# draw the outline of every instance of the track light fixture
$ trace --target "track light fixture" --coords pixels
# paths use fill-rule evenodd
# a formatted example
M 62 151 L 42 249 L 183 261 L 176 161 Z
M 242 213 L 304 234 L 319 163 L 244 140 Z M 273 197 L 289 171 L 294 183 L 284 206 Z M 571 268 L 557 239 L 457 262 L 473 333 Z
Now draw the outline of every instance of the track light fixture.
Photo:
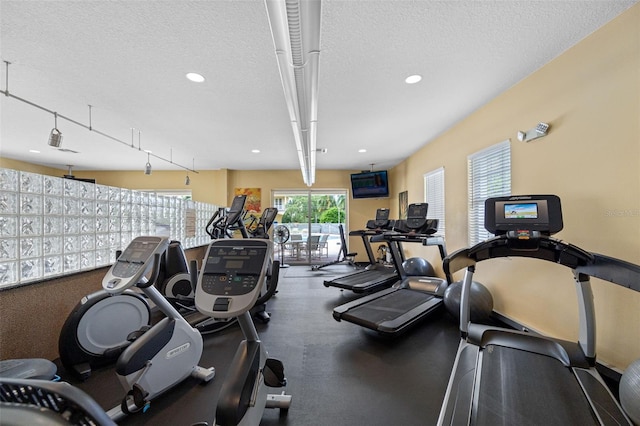
M 135 148 L 133 141 L 133 128 L 132 131 L 132 140 L 130 144 L 118 138 L 101 131 L 93 127 L 92 122 L 92 105 L 88 105 L 89 109 L 89 124 L 86 125 L 76 120 L 33 102 L 15 95 L 9 92 L 9 68 L 10 62 L 4 60 L 6 71 L 6 82 L 4 90 L 0 90 L 0 94 L 4 95 L 9 98 L 11 98 L 53 115 L 55 119 L 55 126 L 49 137 L 48 145 L 58 148 L 62 142 L 62 134 L 57 128 L 57 118 L 58 116 L 70 123 L 83 128 L 89 131 L 102 136 L 107 139 L 116 142 L 133 149 L 141 150 L 140 144 Z M 171 159 L 167 159 L 155 153 L 154 157 L 158 160 L 168 163 L 194 173 L 199 173 L 197 170 L 191 169 L 175 162 Z M 148 161 L 145 170 L 145 174 L 151 174 L 151 166 Z
M 57 129 L 57 112 L 54 112 L 54 127 L 51 131 L 51 132 L 49 136 L 48 143 L 49 146 L 57 148 L 61 145 L 63 137 L 62 133 Z
M 150 154 L 147 150 L 148 158 L 148 160 L 145 166 L 145 170 L 144 171 L 145 175 L 151 175 L 152 173 L 152 167 L 150 163 Z

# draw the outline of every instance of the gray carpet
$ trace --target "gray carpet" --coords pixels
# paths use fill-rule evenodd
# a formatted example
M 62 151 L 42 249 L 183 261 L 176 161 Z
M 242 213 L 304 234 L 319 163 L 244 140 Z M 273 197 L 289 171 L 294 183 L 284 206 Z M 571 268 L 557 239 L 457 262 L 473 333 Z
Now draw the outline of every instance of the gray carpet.
M 344 274 L 354 270 L 347 265 L 334 265 L 317 276 L 306 266 L 295 266 L 282 271 L 278 294 L 267 304 L 272 319 L 267 325 L 258 324 L 258 330 L 270 356 L 283 361 L 288 382 L 286 392 L 294 397 L 289 413 L 285 417 L 277 410 L 266 410 L 261 425 L 343 425 L 390 426 L 432 425 L 436 423 L 459 340 L 456 324 L 446 313 L 437 313 L 400 338 L 386 339 L 353 324 L 335 321 L 331 316 L 332 308 L 357 297 L 350 292 L 324 287 L 323 280 L 328 276 Z M 233 326 L 226 331 L 205 337 L 205 345 L 201 366 L 216 366 L 217 374 L 212 383 L 202 386 L 190 378 L 153 402 L 147 413 L 126 418 L 121 425 L 191 425 L 202 420 L 211 423 L 218 394 L 225 375 L 225 366 L 229 365 L 241 336 L 240 328 Z M 124 394 L 111 368 L 94 373 L 88 381 L 79 385 L 106 409 L 118 403 Z

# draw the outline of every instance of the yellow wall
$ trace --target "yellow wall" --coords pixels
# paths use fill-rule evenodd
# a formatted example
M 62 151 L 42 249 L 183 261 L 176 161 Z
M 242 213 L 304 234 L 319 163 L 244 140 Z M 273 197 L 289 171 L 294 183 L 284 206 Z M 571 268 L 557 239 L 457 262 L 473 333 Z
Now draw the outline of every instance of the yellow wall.
M 0 167 L 4 168 L 17 170 L 45 175 L 62 177 L 67 171 L 58 169 L 24 162 L 6 158 L 0 157 Z
M 474 113 L 433 141 L 393 170 L 391 182 L 406 184 L 393 191 L 408 190 L 409 202 L 423 201 L 423 174 L 441 166 L 445 168 L 446 238 L 449 252 L 467 246 L 467 156 L 492 144 L 511 139 L 512 159 L 512 194 L 556 193 L 562 199 L 565 228 L 556 236 L 583 248 L 640 264 L 640 5 L 637 5 Z M 573 341 L 577 335 L 577 317 L 576 298 L 570 271 L 548 263 L 526 259 L 486 261 L 479 265 L 476 278 L 492 290 L 496 310 L 541 332 Z M 594 280 L 594 287 L 598 332 L 598 357 L 606 363 L 622 369 L 640 356 L 640 294 L 614 285 Z M 541 121 L 551 124 L 549 136 L 527 143 L 517 141 L 517 130 L 528 130 Z M 435 254 L 426 248 L 413 249 L 435 260 Z

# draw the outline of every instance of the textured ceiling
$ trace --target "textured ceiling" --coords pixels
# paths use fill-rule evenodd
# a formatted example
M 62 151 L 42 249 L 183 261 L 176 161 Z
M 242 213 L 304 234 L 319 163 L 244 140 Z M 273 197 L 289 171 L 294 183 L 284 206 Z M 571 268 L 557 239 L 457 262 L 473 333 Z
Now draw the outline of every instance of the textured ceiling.
M 0 0 L 1 60 L 10 62 L 8 84 L 3 63 L 0 87 L 15 95 L 87 125 L 91 106 L 91 127 L 126 142 L 121 144 L 58 118 L 58 127 L 64 135 L 63 147 L 79 153 L 62 152 L 45 144 L 55 120 L 51 114 L 5 96 L 1 96 L 0 156 L 66 169 L 68 163 L 76 170 L 142 170 L 148 156 L 137 147 L 191 169 L 298 169 L 298 161 L 286 107 L 264 1 L 16 1 Z M 523 79 L 634 4 L 636 0 L 583 1 L 469 1 L 357 1 L 322 0 L 322 18 L 317 139 L 319 147 L 329 151 L 318 155 L 317 169 L 389 169 L 502 92 Z M 151 158 L 154 170 L 180 170 L 177 165 Z M 206 77 L 205 83 L 192 83 L 184 77 L 187 72 L 198 72 Z M 419 84 L 407 85 L 403 80 L 412 73 L 424 76 Z

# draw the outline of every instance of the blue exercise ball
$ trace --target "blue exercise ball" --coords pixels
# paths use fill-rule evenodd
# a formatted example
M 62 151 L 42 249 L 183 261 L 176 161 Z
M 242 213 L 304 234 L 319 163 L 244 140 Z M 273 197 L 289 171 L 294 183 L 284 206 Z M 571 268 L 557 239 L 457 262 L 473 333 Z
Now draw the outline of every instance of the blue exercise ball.
M 482 284 L 472 280 L 470 291 L 470 320 L 476 323 L 480 323 L 489 319 L 493 309 L 493 299 L 489 290 Z M 462 281 L 457 281 L 448 286 L 444 294 L 444 303 L 447 311 L 459 321 L 460 317 L 460 302 L 462 287 Z
M 435 276 L 435 272 L 433 266 L 425 259 L 418 257 L 412 257 L 404 261 L 402 265 L 404 272 L 409 276 L 428 276 L 432 277 Z
M 630 364 L 624 372 L 619 383 L 619 390 L 620 402 L 627 415 L 636 425 L 640 425 L 640 358 Z

